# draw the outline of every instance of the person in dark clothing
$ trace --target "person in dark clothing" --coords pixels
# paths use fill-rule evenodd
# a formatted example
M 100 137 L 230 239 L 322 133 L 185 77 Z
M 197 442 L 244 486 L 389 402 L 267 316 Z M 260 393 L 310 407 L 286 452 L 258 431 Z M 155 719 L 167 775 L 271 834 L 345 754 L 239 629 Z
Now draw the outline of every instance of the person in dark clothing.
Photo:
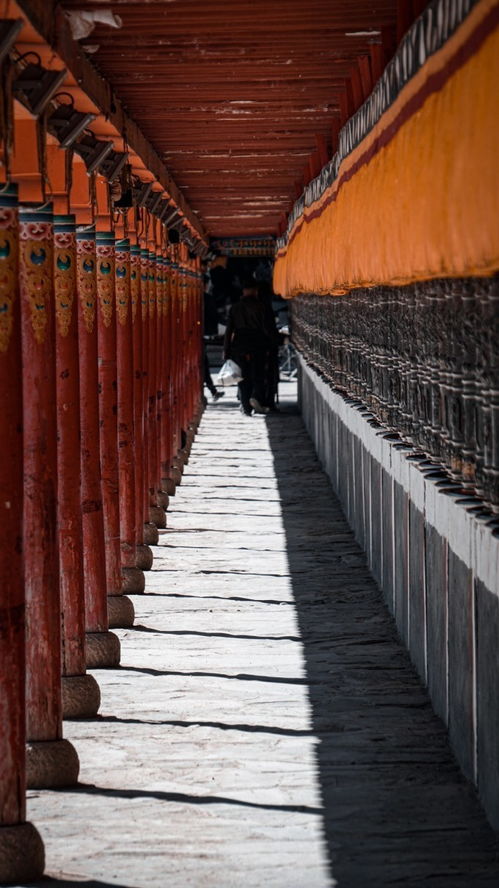
M 268 407 L 271 412 L 278 412 L 277 402 L 278 398 L 279 368 L 279 361 L 278 357 L 280 340 L 280 336 L 277 329 L 272 304 L 272 289 L 270 285 L 267 281 L 261 281 L 258 285 L 258 295 L 264 306 L 266 321 L 266 325 L 269 332 L 270 338 L 269 344 L 266 356 L 265 367 L 264 405 Z
M 250 279 L 244 282 L 241 299 L 231 307 L 225 334 L 224 349 L 224 360 L 231 358 L 240 366 L 243 378 L 238 387 L 242 413 L 250 416 L 252 412 L 265 414 L 269 409 L 264 406 L 265 392 L 265 367 L 266 357 L 272 337 L 263 303 L 259 298 L 256 281 Z

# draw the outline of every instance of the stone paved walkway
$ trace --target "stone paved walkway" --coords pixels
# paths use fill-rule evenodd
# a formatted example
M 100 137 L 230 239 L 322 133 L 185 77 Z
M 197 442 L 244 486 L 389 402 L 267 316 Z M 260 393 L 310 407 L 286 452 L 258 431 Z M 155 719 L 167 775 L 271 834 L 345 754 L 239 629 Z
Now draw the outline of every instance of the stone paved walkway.
M 435 716 L 401 645 L 339 506 L 317 462 L 301 421 L 292 411 L 266 419 L 241 417 L 229 396 L 206 411 L 183 482 L 171 504 L 168 530 L 162 534 L 144 596 L 135 598 L 136 628 L 122 632 L 122 668 L 96 672 L 104 698 L 98 720 L 66 723 L 66 736 L 74 742 L 81 759 L 81 785 L 70 791 L 30 793 L 29 816 L 40 829 L 46 844 L 48 878 L 39 885 L 142 888 L 354 888 L 400 885 L 463 888 L 499 885 L 496 843 L 473 792 L 460 775 L 450 753 L 442 725 Z

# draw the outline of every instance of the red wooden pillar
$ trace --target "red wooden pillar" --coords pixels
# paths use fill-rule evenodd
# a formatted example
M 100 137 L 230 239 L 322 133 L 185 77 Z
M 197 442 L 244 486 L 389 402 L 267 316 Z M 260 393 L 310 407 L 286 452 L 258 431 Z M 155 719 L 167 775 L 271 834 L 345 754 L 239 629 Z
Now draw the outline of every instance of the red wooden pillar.
M 166 246 L 163 251 L 162 260 L 163 289 L 161 326 L 162 330 L 161 353 L 161 367 L 162 407 L 160 425 L 160 466 L 161 488 L 169 497 L 170 480 L 168 476 L 169 464 L 168 460 L 169 416 L 170 406 L 169 373 L 168 367 L 170 346 L 169 341 L 170 294 L 169 267 L 169 259 Z
M 18 230 L 17 187 L 12 185 L 0 189 L 0 415 L 2 419 L 2 458 L 0 462 L 0 506 L 3 517 L 2 526 L 0 608 L 2 627 L 0 634 L 0 786 L 0 882 L 17 883 L 41 877 L 44 869 L 44 849 L 40 836 L 32 824 L 26 822 L 25 709 L 25 594 L 22 550 L 23 486 L 21 323 L 18 278 Z
M 172 453 L 171 468 L 172 476 L 176 485 L 181 484 L 182 470 L 182 464 L 179 458 L 179 452 L 181 445 L 181 400 L 180 369 L 182 346 L 182 327 L 181 304 L 180 269 L 178 246 L 173 246 L 172 277 L 173 313 L 172 342 L 173 415 Z
M 62 688 L 64 717 L 89 716 L 97 712 L 100 701 L 100 691 L 94 678 L 86 674 L 85 597 L 81 506 L 79 361 L 76 240 L 75 235 L 75 216 L 56 216 L 54 226 L 54 286 L 56 305 L 56 383 L 58 439 L 58 522 L 63 668 Z M 49 140 L 46 148 L 48 178 L 56 212 L 66 214 L 70 198 L 67 192 L 65 151 Z M 80 182 L 89 200 L 88 178 L 85 173 L 83 182 L 76 172 L 75 184 Z
M 202 368 L 203 356 L 203 309 L 204 277 L 203 270 L 201 265 L 201 261 L 198 257 L 196 260 L 196 277 L 197 281 L 196 302 L 197 345 L 197 401 L 195 417 L 196 428 L 199 423 L 202 414 L 203 408 L 202 396 L 203 392 L 203 372 Z
M 176 248 L 173 244 L 170 248 L 170 272 L 169 297 L 170 313 L 169 336 L 169 366 L 170 412 L 169 447 L 169 476 L 171 480 L 171 486 L 167 489 L 170 495 L 174 494 L 177 485 L 180 481 L 180 474 L 174 463 L 174 458 L 176 454 L 177 428 L 177 389 L 176 366 L 176 357 L 178 334 L 177 289 L 177 275 Z
M 182 455 L 184 416 L 184 399 L 185 377 L 184 369 L 185 351 L 185 314 L 184 291 L 184 271 L 181 244 L 178 248 L 177 289 L 178 321 L 178 344 L 176 368 L 177 402 L 178 402 L 177 423 L 177 434 L 175 463 L 182 475 L 184 464 Z
M 202 276 L 200 266 L 200 260 L 196 259 L 193 264 L 193 273 L 194 283 L 193 300 L 194 322 L 193 332 L 194 346 L 194 411 L 191 420 L 191 424 L 195 430 L 199 422 L 202 400 L 202 382 L 201 371 L 202 349 L 202 321 L 200 308 L 201 304 L 201 298 Z
M 156 256 L 157 270 L 157 309 L 156 342 L 157 410 L 156 414 L 157 436 L 156 468 L 158 505 L 166 510 L 169 504 L 169 495 L 162 482 L 162 456 L 164 425 L 164 416 L 167 404 L 166 353 L 165 319 L 167 310 L 166 284 L 166 265 L 162 246 L 158 251 Z
M 163 526 L 156 522 L 153 510 L 156 506 L 154 495 L 154 469 L 156 445 L 154 421 L 155 381 L 155 365 L 156 343 L 155 330 L 156 298 L 155 263 L 155 254 L 148 249 L 147 267 L 148 285 L 147 320 L 147 351 L 144 357 L 147 368 L 147 377 L 146 402 L 145 407 L 148 432 L 147 438 L 148 444 L 148 452 L 147 463 L 148 467 L 147 482 L 149 498 L 148 507 L 150 519 L 158 527 Z
M 51 206 L 32 209 L 20 208 L 20 273 L 23 367 L 24 482 L 23 541 L 25 565 L 27 623 L 27 782 L 30 787 L 48 787 L 74 784 L 77 780 L 79 764 L 76 752 L 70 743 L 62 739 L 61 653 L 61 608 L 60 604 L 56 501 L 57 497 L 56 381 L 55 374 L 55 320 L 53 282 L 53 232 Z
M 134 409 L 133 401 L 134 385 L 133 360 L 133 340 L 130 277 L 130 244 L 126 238 L 116 243 L 116 265 L 115 276 L 116 298 L 117 360 L 117 379 L 118 399 L 117 408 L 118 430 L 118 463 L 121 560 L 124 592 L 135 594 L 143 592 L 145 587 L 145 578 L 142 570 L 136 566 L 136 546 L 137 542 L 135 474 Z
M 94 668 L 116 666 L 120 661 L 120 643 L 116 635 L 109 631 L 107 604 L 107 584 L 106 580 L 104 523 L 100 471 L 97 317 L 97 292 L 95 230 L 91 227 L 87 227 L 76 234 L 77 254 L 78 332 L 79 340 L 80 406 L 81 462 L 81 502 L 84 572 L 85 609 L 87 649 L 87 666 Z
M 192 316 L 192 332 L 191 336 L 192 342 L 192 411 L 189 420 L 189 425 L 191 427 L 197 417 L 200 405 L 200 382 L 199 378 L 200 356 L 200 321 L 198 308 L 199 304 L 199 279 L 196 264 L 193 260 L 191 273 L 192 287 L 192 297 L 191 295 L 192 306 L 191 310 Z
M 157 244 L 155 252 L 155 272 L 156 289 L 154 335 L 155 341 L 155 367 L 154 402 L 153 404 L 156 446 L 155 450 L 154 483 L 155 501 L 160 508 L 166 510 L 168 503 L 168 497 L 161 487 L 160 453 L 161 449 L 161 417 L 163 393 L 162 386 L 162 356 L 161 352 L 162 338 L 163 294 L 164 289 L 163 278 L 163 265 L 160 247 Z
M 189 344 L 191 369 L 190 372 L 190 390 L 188 424 L 188 443 L 187 448 L 189 453 L 192 445 L 192 425 L 199 405 L 198 390 L 198 370 L 197 365 L 198 355 L 197 338 L 198 334 L 197 323 L 197 290 L 198 286 L 197 277 L 193 261 L 189 260 L 188 276 L 189 284 L 189 307 L 190 323 Z
M 204 303 L 204 272 L 201 259 L 197 258 L 197 265 L 198 282 L 197 301 L 198 347 L 198 360 L 197 364 L 198 376 L 198 405 L 196 413 L 196 424 L 199 424 L 203 410 L 203 380 L 204 376 L 203 359 L 203 325 Z
M 193 385 L 194 381 L 193 350 L 193 306 L 192 281 L 190 264 L 187 259 L 184 272 L 185 286 L 184 285 L 186 321 L 186 348 L 185 363 L 187 367 L 185 402 L 185 411 L 183 427 L 185 431 L 185 441 L 183 448 L 185 454 L 184 458 L 186 462 L 189 456 L 188 437 L 189 426 L 193 415 L 193 402 L 194 398 Z
M 184 463 L 184 454 L 183 450 L 186 407 L 186 394 L 188 383 L 188 365 L 186 343 L 186 288 L 185 267 L 182 257 L 179 264 L 179 276 L 178 280 L 179 294 L 180 326 L 180 357 L 178 368 L 179 410 L 179 440 L 177 452 L 177 460 L 182 471 Z
M 165 266 L 165 303 L 164 326 L 165 333 L 164 342 L 164 375 L 166 391 L 165 398 L 165 409 L 163 413 L 161 465 L 162 486 L 169 495 L 174 495 L 176 486 L 172 474 L 174 419 L 174 393 L 173 370 L 173 325 L 174 321 L 173 298 L 172 266 L 173 260 L 172 249 L 169 245 L 166 249 Z
M 148 298 L 148 391 L 147 417 L 149 430 L 148 437 L 148 476 L 149 498 L 149 519 L 159 529 L 166 528 L 166 517 L 164 508 L 160 505 L 158 497 L 159 483 L 158 462 L 158 430 L 157 413 L 158 391 L 158 346 L 157 327 L 159 322 L 158 299 L 159 289 L 157 277 L 158 269 L 155 252 L 150 249 L 148 260 L 148 275 L 149 279 Z
M 151 432 L 148 413 L 149 395 L 149 292 L 150 287 L 149 260 L 149 251 L 143 246 L 140 252 L 140 304 L 142 332 L 141 376 L 142 380 L 142 396 L 141 405 L 143 436 L 143 485 L 142 489 L 144 522 L 144 541 L 150 545 L 157 545 L 159 538 L 158 528 L 150 519 L 149 505 L 150 501 L 149 484 L 150 449 L 149 442 Z
M 191 336 L 192 370 L 191 411 L 189 419 L 188 446 L 191 450 L 195 429 L 199 421 L 201 404 L 201 378 L 200 374 L 201 362 L 201 338 L 200 293 L 200 281 L 199 260 L 192 260 L 191 265 Z
M 190 453 L 193 437 L 192 431 L 199 404 L 198 375 L 198 358 L 199 354 L 198 343 L 197 309 L 198 289 L 198 282 L 194 262 L 190 259 L 188 272 L 190 285 L 189 287 L 190 337 L 191 369 L 190 396 L 190 402 L 187 432 L 187 451 Z
M 54 219 L 54 270 L 56 369 L 58 489 L 57 503 L 60 591 L 62 618 L 62 679 L 63 713 L 65 717 L 91 716 L 97 713 L 100 703 L 100 691 L 94 677 L 86 673 L 85 626 L 85 603 L 81 506 L 79 360 L 78 325 L 78 314 L 76 298 L 76 253 L 75 220 L 73 215 L 56 215 Z
M 152 567 L 153 555 L 151 550 L 145 541 L 144 514 L 144 489 L 145 485 L 144 462 L 144 424 L 143 401 L 144 384 L 143 378 L 142 343 L 142 319 L 140 249 L 140 245 L 132 245 L 130 249 L 130 296 L 133 334 L 133 415 L 135 448 L 134 471 L 136 521 L 136 566 L 144 570 L 148 570 Z M 154 527 L 156 534 L 158 529 Z
M 188 285 L 186 261 L 186 250 L 182 244 L 182 251 L 180 283 L 181 331 L 181 360 L 179 366 L 179 389 L 181 393 L 180 432 L 180 439 L 178 455 L 178 461 L 182 471 L 187 459 L 185 448 L 185 441 L 188 419 L 188 407 L 190 382 L 189 351 L 189 323 L 188 300 Z
M 174 458 L 176 454 L 177 438 L 177 383 L 176 370 L 178 339 L 178 289 L 177 285 L 178 277 L 178 268 L 176 252 L 176 245 L 171 245 L 170 278 L 170 358 L 169 362 L 171 403 L 171 416 L 169 441 L 170 455 L 170 474 L 173 481 L 173 493 L 179 481 L 179 470 L 174 467 Z
M 188 388 L 186 400 L 186 408 L 185 427 L 187 440 L 190 425 L 193 417 L 195 396 L 195 361 L 194 338 L 195 309 L 194 283 L 191 260 L 187 258 L 186 267 L 186 301 L 187 323 L 187 343 L 189 372 L 188 379 Z M 187 458 L 189 454 L 189 449 L 186 442 L 185 447 Z
M 109 231 L 97 231 L 96 235 L 98 363 L 100 455 L 101 481 L 104 521 L 107 592 L 108 598 L 120 597 L 120 602 L 112 602 L 110 606 L 113 625 L 132 626 L 134 617 L 132 602 L 125 596 L 122 600 L 123 584 L 121 562 L 119 491 L 118 431 L 117 333 L 116 329 L 115 252 L 115 235 Z

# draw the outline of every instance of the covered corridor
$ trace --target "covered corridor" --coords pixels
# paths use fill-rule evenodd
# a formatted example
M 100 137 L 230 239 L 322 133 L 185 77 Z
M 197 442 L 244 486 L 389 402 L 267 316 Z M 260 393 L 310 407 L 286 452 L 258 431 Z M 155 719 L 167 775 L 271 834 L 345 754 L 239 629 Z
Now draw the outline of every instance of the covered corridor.
M 499 884 L 499 123 L 499 0 L 1 0 L 0 16 L 0 884 L 138 888 L 156 886 L 313 888 L 403 885 L 467 888 Z M 238 388 L 219 394 L 207 372 L 208 356 L 232 365 Z
M 252 421 L 240 416 L 233 396 L 207 409 L 157 548 L 144 595 L 134 597 L 135 627 L 119 631 L 123 652 L 119 669 L 94 671 L 102 692 L 101 710 L 94 720 L 65 722 L 65 733 L 79 751 L 81 770 L 77 787 L 28 793 L 28 813 L 45 840 L 48 879 L 42 886 L 118 886 L 132 888 L 173 886 L 311 888 L 433 884 L 437 888 L 466 888 L 498 885 L 497 843 L 474 793 L 458 771 L 446 735 L 411 664 L 337 500 L 325 478 L 296 409 L 294 383 L 282 383 L 283 414 Z

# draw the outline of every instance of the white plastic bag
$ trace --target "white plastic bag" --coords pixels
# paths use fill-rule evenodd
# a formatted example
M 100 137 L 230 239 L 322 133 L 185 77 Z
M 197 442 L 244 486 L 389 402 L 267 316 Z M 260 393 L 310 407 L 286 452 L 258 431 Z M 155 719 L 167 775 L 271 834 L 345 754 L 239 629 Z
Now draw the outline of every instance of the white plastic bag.
M 123 24 L 121 17 L 117 14 L 113 13 L 111 9 L 97 9 L 94 11 L 76 10 L 68 11 L 64 12 L 68 20 L 73 39 L 78 40 L 88 37 L 94 29 L 97 23 L 101 23 L 114 28 L 121 28 Z
M 219 372 L 217 379 L 217 383 L 222 386 L 227 386 L 239 383 L 243 379 L 241 369 L 233 360 L 229 359 L 225 361 L 225 362 Z

